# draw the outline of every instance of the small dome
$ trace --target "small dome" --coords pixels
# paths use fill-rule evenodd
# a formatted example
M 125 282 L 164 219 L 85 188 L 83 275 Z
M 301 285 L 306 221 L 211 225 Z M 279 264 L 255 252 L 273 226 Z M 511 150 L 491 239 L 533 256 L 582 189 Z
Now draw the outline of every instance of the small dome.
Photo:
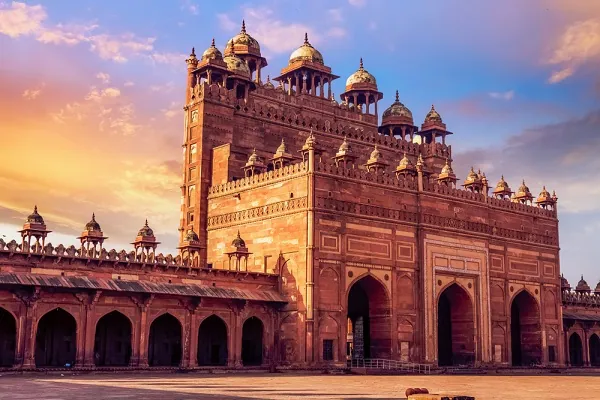
M 250 53 L 254 53 L 260 55 L 260 46 L 257 40 L 255 39 L 246 32 L 245 22 L 243 19 L 240 33 L 238 34 L 228 41 L 226 55 L 230 52 L 234 45 L 247 46 Z
M 409 119 L 412 125 L 413 117 L 412 112 L 402 103 L 399 100 L 399 94 L 396 90 L 396 95 L 394 103 L 383 112 L 382 117 L 384 119 L 391 117 L 403 117 Z
M 348 142 L 346 137 L 344 137 L 344 139 L 338 150 L 338 151 L 336 154 L 336 156 L 340 156 L 352 154 L 352 150 L 350 145 Z
M 305 142 L 304 147 L 306 148 L 311 147 L 315 147 L 317 143 L 316 139 L 311 129 L 310 133 Z
M 507 192 L 505 193 L 511 192 L 511 190 L 508 184 L 504 179 L 504 176 L 502 175 L 500 180 L 498 182 L 495 189 L 494 188 L 494 193 Z
M 530 191 L 530 190 L 525 183 L 524 179 L 521 185 L 518 189 L 517 193 L 515 194 L 515 198 L 518 199 L 532 199 L 533 197 Z
M 199 241 L 199 239 L 198 235 L 194 232 L 193 227 L 189 227 L 186 233 L 184 240 L 188 242 Z
M 475 172 L 473 167 L 471 167 L 471 169 L 467 176 L 464 183 L 467 184 L 472 184 L 477 182 L 480 180 L 480 176 Z
M 369 162 L 378 161 L 383 160 L 383 156 L 379 150 L 377 145 L 375 145 L 374 149 L 371 153 L 370 155 Z
M 331 99 L 331 104 L 335 106 L 339 106 L 339 104 L 335 98 L 335 97 L 334 93 L 332 93 L 331 97 L 330 101 Z
M 431 109 L 428 113 L 425 118 L 425 123 L 430 122 L 443 123 L 442 119 L 440 115 L 435 109 L 434 104 L 433 106 L 432 104 Z
M 27 223 L 42 224 L 44 224 L 45 223 L 43 218 L 39 213 L 38 215 L 37 204 L 34 208 L 33 213 L 28 216 L 27 219 Z
M 226 64 L 229 71 L 237 75 L 243 76 L 248 79 L 251 79 L 251 73 L 249 68 L 246 62 L 235 54 L 233 47 L 233 42 L 230 45 L 230 53 L 226 56 L 225 56 L 223 60 Z
M 567 279 L 561 273 L 561 290 L 570 290 L 571 288 L 569 283 Z M 600 285 L 600 282 L 599 283 Z
M 219 49 L 215 46 L 215 41 L 213 37 L 211 45 L 207 50 L 206 49 L 202 55 L 202 60 L 206 60 L 213 59 L 222 60 L 223 56 Z
M 352 85 L 359 84 L 371 84 L 377 87 L 376 78 L 365 69 L 364 70 L 363 61 L 361 57 L 360 61 L 359 68 L 356 72 L 349 76 L 346 82 L 347 87 Z
M 100 232 L 101 230 L 101 228 L 99 224 L 95 219 L 95 214 L 93 213 L 91 221 L 88 222 L 85 227 L 85 230 L 89 232 Z
M 553 200 L 551 194 L 547 191 L 545 186 L 543 186 L 543 188 L 539 195 L 537 199 L 537 203 L 549 203 L 553 202 Z
M 599 281 L 596 286 L 594 291 L 596 295 L 597 294 L 600 294 L 600 281 Z
M 144 226 L 138 231 L 138 235 L 137 236 L 147 237 L 154 236 L 153 230 L 149 227 L 147 219 L 146 220 Z
M 305 33 L 304 43 L 290 55 L 289 62 L 290 64 L 299 61 L 308 61 L 324 65 L 323 57 L 321 53 L 311 45 L 308 39 L 307 33 Z
M 586 292 L 586 293 L 591 291 L 591 289 L 590 287 L 584 279 L 582 275 L 580 280 L 577 285 L 575 290 L 578 292 Z
M 249 157 L 247 164 L 255 163 L 259 161 L 258 156 L 256 152 L 255 147 Z
M 238 231 L 237 236 L 231 243 L 233 247 L 240 248 L 245 248 L 246 246 L 245 241 L 241 238 L 239 230 Z
M 397 172 L 401 172 L 405 171 L 412 172 L 414 173 L 416 170 L 415 166 L 413 164 L 407 156 L 405 152 L 396 169 Z
M 445 164 L 442 169 L 438 178 L 442 179 L 451 178 L 455 179 L 456 177 L 452 168 L 449 162 L 448 158 L 446 158 Z
M 270 77 L 268 74 L 267 78 L 267 82 L 263 85 L 263 88 L 268 89 L 275 89 L 275 87 L 271 81 L 270 82 Z
M 281 143 L 277 149 L 275 154 L 283 154 L 287 153 L 287 146 L 285 143 L 285 141 L 283 137 Z

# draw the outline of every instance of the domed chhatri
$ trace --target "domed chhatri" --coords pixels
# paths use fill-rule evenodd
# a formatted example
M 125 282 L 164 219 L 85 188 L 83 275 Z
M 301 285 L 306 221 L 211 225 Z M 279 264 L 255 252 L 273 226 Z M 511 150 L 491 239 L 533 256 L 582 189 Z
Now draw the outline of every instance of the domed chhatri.
M 367 87 L 371 89 L 377 90 L 377 85 L 376 78 L 364 68 L 363 61 L 361 57 L 358 70 L 348 77 L 346 83 L 346 91 L 354 89 L 361 89 Z
M 397 120 L 395 119 L 403 120 L 399 123 L 405 123 L 411 125 L 413 124 L 413 117 L 412 113 L 399 99 L 399 94 L 396 89 L 396 94 L 395 101 L 383 112 L 382 117 L 382 125 L 385 125 L 384 121 L 388 122 L 392 119 Z
M 225 56 L 229 55 L 233 51 L 239 54 L 249 54 L 257 56 L 260 56 L 260 46 L 257 40 L 250 36 L 246 31 L 245 21 L 243 20 L 240 32 L 235 36 L 227 42 L 227 44 L 225 52 Z
M 561 274 L 561 290 L 565 291 L 570 291 L 571 287 L 568 281 L 564 276 L 565 275 Z M 600 285 L 600 282 L 599 283 Z
M 289 58 L 289 65 L 297 62 L 306 61 L 318 64 L 324 65 L 324 60 L 322 54 L 315 48 L 311 45 L 308 39 L 308 35 L 309 34 L 305 33 L 304 43 L 300 47 L 293 51 Z
M 523 179 L 522 183 L 518 189 L 514 196 L 514 199 L 518 202 L 525 203 L 530 202 L 533 200 L 533 196 L 530 191 L 530 190 Z
M 193 229 L 194 228 L 190 226 L 187 230 L 184 239 L 184 241 L 189 242 L 195 242 L 199 241 L 199 237 Z
M 270 78 L 269 74 L 267 77 L 267 81 L 266 82 L 263 86 L 263 88 L 271 90 L 275 89 L 275 87 L 271 81 Z
M 86 224 L 85 229 L 88 232 L 101 232 L 101 228 L 100 224 L 96 221 L 95 217 L 95 213 L 92 214 L 92 219 Z
M 336 155 L 337 156 L 351 155 L 352 153 L 352 149 L 349 143 L 348 142 L 346 137 L 344 137 L 344 139 L 337 152 Z
M 455 184 L 457 179 L 448 159 L 447 157 L 445 163 L 438 177 L 438 181 L 444 183 L 449 184 Z
M 432 105 L 430 110 L 427 114 L 424 121 L 425 123 L 430 122 L 442 123 L 443 121 L 441 115 L 435 109 L 434 105 Z
M 220 50 L 215 46 L 215 41 L 213 37 L 211 45 L 208 49 L 204 51 L 201 58 L 203 61 L 210 60 L 222 60 L 223 56 Z
M 555 203 L 554 197 L 548 192 L 545 186 L 543 186 L 543 188 L 536 200 L 536 202 L 540 207 L 545 208 L 551 208 Z
M 239 230 L 238 229 L 237 236 L 231 243 L 232 247 L 237 248 L 246 248 L 246 245 L 245 241 L 241 238 Z
M 406 151 L 403 155 L 403 157 L 396 168 L 396 175 L 416 175 L 416 168 L 414 164 L 412 162 L 407 156 Z
M 26 222 L 29 224 L 38 224 L 42 225 L 45 224 L 43 217 L 38 213 L 37 204 L 34 208 L 33 213 L 28 216 Z
M 369 161 L 379 161 L 383 159 L 383 156 L 379 150 L 377 145 L 375 145 L 374 150 L 371 152 L 370 156 Z
M 505 199 L 511 196 L 512 192 L 512 191 L 508 184 L 505 180 L 503 174 L 498 182 L 493 192 L 493 193 L 497 198 L 501 199 Z
M 223 61 L 226 63 L 228 71 L 236 75 L 240 76 L 249 80 L 251 79 L 251 72 L 247 64 L 244 60 L 237 56 L 233 48 L 233 43 L 229 44 L 230 52 L 224 57 Z
M 588 293 L 592 290 L 591 289 L 587 282 L 584 279 L 582 274 L 581 277 L 581 278 L 577 285 L 575 289 L 576 292 L 581 293 Z
M 148 224 L 148 220 L 146 218 L 144 226 L 139 230 L 137 236 L 142 237 L 154 237 L 154 233 L 152 229 L 150 228 Z

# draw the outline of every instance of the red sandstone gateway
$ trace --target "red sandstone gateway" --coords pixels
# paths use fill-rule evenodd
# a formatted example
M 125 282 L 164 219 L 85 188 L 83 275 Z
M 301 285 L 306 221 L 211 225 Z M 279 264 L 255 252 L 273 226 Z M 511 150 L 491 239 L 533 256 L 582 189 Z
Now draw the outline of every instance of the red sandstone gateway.
M 202 366 L 345 366 L 349 358 L 368 366 L 386 362 L 479 366 L 538 365 L 599 363 L 598 312 L 582 311 L 583 303 L 598 311 L 599 300 L 581 282 L 574 295 L 560 278 L 556 196 L 543 189 L 536 201 L 524 181 L 515 193 L 502 177 L 493 189 L 484 173 L 471 168 L 460 190 L 452 166 L 451 146 L 445 143 L 450 132 L 433 105 L 419 128 L 397 93 L 378 126 L 379 103 L 384 97 L 362 59 L 356 72 L 348 78 L 339 104 L 331 91 L 331 82 L 338 78 L 306 36 L 278 77 L 262 79 L 260 70 L 268 64 L 243 24 L 241 32 L 229 41 L 223 55 L 214 43 L 198 59 L 194 51 L 186 61 L 185 130 L 179 255 L 157 255 L 157 239 L 146 221 L 135 239 L 133 251 L 106 250 L 104 234 L 94 215 L 83 231 L 80 248 L 50 245 L 46 240 L 49 232 L 37 208 L 23 227 L 21 243 L 0 241 L 0 362 L 17 368 L 72 367 L 76 368 L 168 366 L 186 368 Z M 561 289 L 565 290 L 566 309 L 561 309 Z

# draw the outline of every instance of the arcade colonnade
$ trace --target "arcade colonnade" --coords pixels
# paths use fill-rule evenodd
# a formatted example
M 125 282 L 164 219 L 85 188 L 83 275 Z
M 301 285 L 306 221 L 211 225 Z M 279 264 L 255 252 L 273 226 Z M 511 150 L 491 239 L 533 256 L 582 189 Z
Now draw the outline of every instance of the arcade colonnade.
M 600 325 L 592 323 L 584 323 L 570 324 L 565 331 L 565 338 L 566 354 L 568 354 L 567 365 L 575 367 L 600 367 Z
M 140 308 L 99 306 L 77 307 L 71 304 L 35 304 L 25 307 L 19 304 L 0 302 L 0 367 L 35 368 L 74 367 L 80 368 L 109 367 L 175 367 L 190 368 L 208 366 L 238 367 L 268 365 L 274 355 L 274 330 L 276 315 L 268 306 L 237 304 L 227 308 L 204 309 L 197 307 L 169 307 L 164 305 L 153 308 L 147 300 Z
M 346 356 L 356 358 L 394 358 L 392 341 L 395 336 L 392 324 L 392 301 L 384 284 L 372 275 L 366 275 L 353 283 L 347 291 L 347 331 Z M 481 339 L 477 332 L 477 312 L 474 300 L 466 289 L 458 283 L 454 282 L 445 287 L 438 293 L 436 301 L 437 325 L 435 331 L 437 342 L 437 362 L 439 366 L 480 365 L 483 360 L 477 349 Z M 525 289 L 513 296 L 510 304 L 509 331 L 506 337 L 507 359 L 501 363 L 516 366 L 528 366 L 544 363 L 540 307 L 534 296 Z M 410 361 L 419 362 L 414 356 L 409 356 Z M 323 354 L 327 347 L 324 340 Z

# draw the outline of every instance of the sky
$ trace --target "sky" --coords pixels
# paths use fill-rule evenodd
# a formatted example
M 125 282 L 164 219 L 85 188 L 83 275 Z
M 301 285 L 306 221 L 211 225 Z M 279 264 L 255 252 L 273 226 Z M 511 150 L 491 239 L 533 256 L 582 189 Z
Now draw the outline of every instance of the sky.
M 355 71 L 362 56 L 366 70 L 375 75 L 383 95 L 380 111 L 393 102 L 395 89 L 420 124 L 433 102 L 453 134 L 447 141 L 452 145 L 455 173 L 464 179 L 471 165 L 482 169 L 494 185 L 502 173 L 515 190 L 523 178 L 536 196 L 544 185 L 559 196 L 561 270 L 574 287 L 582 273 L 593 289 L 600 278 L 600 79 L 600 0 L 447 0 L 395 1 L 379 0 L 231 1 L 207 2 L 196 0 L 150 1 L 0 1 L 0 237 L 7 241 L 13 238 L 36 203 L 50 230 L 50 243 L 74 244 L 93 211 L 108 238 L 106 248 L 127 248 L 146 218 L 162 244 L 158 251 L 175 252 L 179 219 L 185 61 L 193 46 L 200 54 L 214 38 L 222 51 L 227 40 L 238 32 L 243 18 L 249 33 L 258 40 L 269 63 L 265 74 L 275 75 L 286 65 L 289 54 L 303 42 L 305 32 L 339 78 L 332 86 L 337 95 L 343 90 L 345 78 Z

